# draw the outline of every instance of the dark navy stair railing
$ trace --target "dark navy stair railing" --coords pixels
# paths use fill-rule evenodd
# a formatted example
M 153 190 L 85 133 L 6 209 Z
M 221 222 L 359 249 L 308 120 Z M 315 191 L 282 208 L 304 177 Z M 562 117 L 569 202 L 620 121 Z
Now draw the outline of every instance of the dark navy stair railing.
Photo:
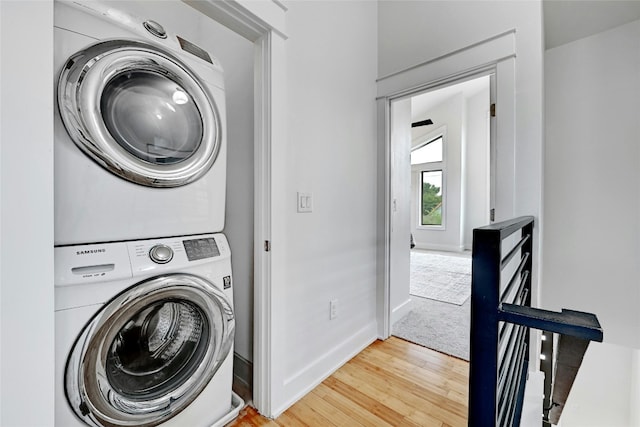
M 557 423 L 587 347 L 590 341 L 602 341 L 603 333 L 596 316 L 592 314 L 566 310 L 559 313 L 531 307 L 531 276 L 533 261 L 533 217 L 522 217 L 473 230 L 470 359 L 469 414 L 468 426 L 473 427 L 519 427 L 529 364 L 530 328 L 559 334 L 556 363 L 541 363 L 546 379 L 544 405 L 546 420 L 541 420 L 541 424 Z M 549 338 L 543 344 L 543 352 L 554 341 L 551 333 L 545 333 Z M 547 362 L 552 362 L 554 354 L 549 354 Z M 503 255 L 503 246 L 508 247 L 507 253 Z

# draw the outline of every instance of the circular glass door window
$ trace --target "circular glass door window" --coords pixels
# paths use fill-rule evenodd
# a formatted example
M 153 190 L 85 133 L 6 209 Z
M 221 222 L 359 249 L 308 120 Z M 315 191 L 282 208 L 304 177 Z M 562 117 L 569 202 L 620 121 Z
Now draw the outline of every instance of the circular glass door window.
M 223 139 L 219 112 L 215 101 L 206 84 L 177 57 L 157 46 L 141 42 L 126 40 L 110 40 L 97 43 L 71 56 L 63 66 L 58 83 L 58 107 L 65 129 L 77 147 L 98 164 L 122 179 L 145 186 L 165 188 L 186 185 L 200 178 L 211 169 L 220 150 Z
M 192 97 L 181 87 L 171 80 L 158 74 L 144 71 L 133 71 L 120 74 L 110 80 L 103 89 L 101 100 L 101 114 L 107 128 L 117 143 L 134 156 L 144 161 L 155 164 L 171 164 L 180 162 L 192 156 L 197 150 L 203 138 L 203 126 L 200 113 Z
M 233 310 L 224 293 L 205 279 L 193 275 L 181 273 L 156 277 L 140 283 L 118 295 L 101 309 L 83 329 L 70 353 L 65 374 L 65 390 L 68 402 L 77 416 L 89 425 L 100 427 L 107 425 L 112 427 L 125 426 L 151 427 L 163 423 L 185 409 L 204 389 L 230 354 L 235 326 Z
M 166 300 L 151 304 L 133 316 L 116 335 L 108 350 L 106 360 L 106 370 L 108 381 L 116 392 L 133 400 L 146 400 L 161 396 L 185 383 L 191 376 L 197 367 L 202 363 L 210 337 L 208 323 L 200 308 L 190 302 L 177 300 L 173 301 Z

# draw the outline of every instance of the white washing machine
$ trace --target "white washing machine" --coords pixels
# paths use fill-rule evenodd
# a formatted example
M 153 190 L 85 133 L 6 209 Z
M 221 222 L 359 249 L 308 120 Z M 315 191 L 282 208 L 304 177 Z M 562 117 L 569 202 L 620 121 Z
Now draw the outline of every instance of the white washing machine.
M 224 228 L 226 170 L 226 126 L 225 97 L 222 66 L 210 53 L 171 31 L 165 24 L 130 15 L 105 4 L 93 1 L 56 2 L 54 6 L 54 58 L 56 88 L 54 161 L 55 215 L 55 245 L 90 243 L 217 232 Z
M 221 426 L 235 418 L 244 402 L 232 393 L 234 321 L 230 250 L 223 234 L 207 234 L 186 237 L 59 247 L 55 249 L 55 291 L 56 373 L 55 426 L 76 426 Z

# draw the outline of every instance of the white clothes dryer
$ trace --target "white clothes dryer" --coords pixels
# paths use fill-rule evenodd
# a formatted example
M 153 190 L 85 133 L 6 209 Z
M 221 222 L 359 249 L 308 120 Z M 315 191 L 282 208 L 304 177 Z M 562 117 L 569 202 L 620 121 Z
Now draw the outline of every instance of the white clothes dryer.
M 186 237 L 61 247 L 55 248 L 55 331 L 56 335 L 55 364 L 55 424 L 61 426 L 160 426 L 164 427 L 224 425 L 237 416 L 243 400 L 232 394 L 234 321 L 232 281 L 229 244 L 222 233 Z
M 57 104 L 54 110 L 55 141 L 54 145 L 55 245 L 91 243 L 216 232 L 224 228 L 226 173 L 226 126 L 225 97 L 222 66 L 210 53 L 170 31 L 159 23 L 130 15 L 105 4 L 93 1 L 54 2 L 54 58 Z

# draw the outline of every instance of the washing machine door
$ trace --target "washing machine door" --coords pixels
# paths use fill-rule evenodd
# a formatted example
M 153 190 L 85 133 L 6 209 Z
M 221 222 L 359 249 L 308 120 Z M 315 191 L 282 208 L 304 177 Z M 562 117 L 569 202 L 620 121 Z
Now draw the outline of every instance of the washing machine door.
M 208 171 L 215 161 L 221 144 L 220 116 L 213 98 L 198 76 L 175 56 L 152 44 L 128 40 L 109 40 L 92 45 L 69 58 L 63 67 L 58 82 L 58 105 L 62 121 L 70 137 L 81 150 L 100 165 L 119 177 L 138 184 L 153 187 L 175 187 L 185 185 L 196 180 Z
M 187 407 L 206 386 L 227 357 L 232 346 L 235 321 L 232 309 L 223 292 L 201 277 L 185 274 L 174 274 L 154 278 L 141 283 L 120 294 L 102 308 L 86 326 L 75 343 L 68 360 L 65 375 L 65 389 L 68 401 L 79 418 L 92 426 L 154 426 L 166 421 Z

